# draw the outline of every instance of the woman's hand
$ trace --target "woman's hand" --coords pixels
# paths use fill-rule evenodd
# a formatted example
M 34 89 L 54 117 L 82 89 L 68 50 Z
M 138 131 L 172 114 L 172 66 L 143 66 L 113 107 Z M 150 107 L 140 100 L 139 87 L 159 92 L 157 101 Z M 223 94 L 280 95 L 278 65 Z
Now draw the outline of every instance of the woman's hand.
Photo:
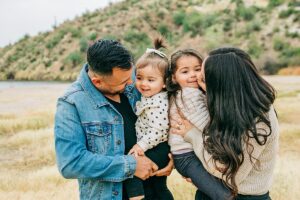
M 171 125 L 170 132 L 174 134 L 181 135 L 183 138 L 187 132 L 193 128 L 193 126 L 188 120 L 182 119 L 175 119 L 171 117 L 170 121 Z
M 169 176 L 174 168 L 174 162 L 172 156 L 172 155 L 170 152 L 168 155 L 170 159 L 170 160 L 167 166 L 162 169 L 159 170 L 153 173 L 155 174 L 152 175 L 161 176 Z

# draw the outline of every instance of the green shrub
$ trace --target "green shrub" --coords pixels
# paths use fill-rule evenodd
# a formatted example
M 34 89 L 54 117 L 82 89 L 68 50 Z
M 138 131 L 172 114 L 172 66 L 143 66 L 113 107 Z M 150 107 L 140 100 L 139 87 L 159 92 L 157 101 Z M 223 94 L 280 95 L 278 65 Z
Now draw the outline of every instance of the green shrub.
M 173 20 L 174 24 L 179 26 L 183 24 L 185 17 L 185 13 L 182 11 L 179 11 L 175 12 L 173 16 Z
M 288 44 L 284 43 L 282 40 L 282 38 L 276 38 L 273 42 L 273 49 L 276 51 L 281 51 L 285 48 L 286 48 Z
M 248 47 L 248 53 L 256 58 L 259 58 L 261 53 L 262 53 L 263 49 L 262 48 L 255 40 L 252 40 L 248 43 L 250 43 Z
M 236 16 L 240 19 L 242 19 L 248 21 L 252 20 L 254 18 L 256 10 L 256 8 L 252 6 L 247 8 L 248 7 L 243 6 L 245 5 L 241 5 L 237 7 L 235 11 Z
M 92 32 L 94 33 L 91 33 L 88 37 L 89 40 L 94 41 L 95 41 L 97 37 L 97 33 L 96 32 Z
M 275 74 L 281 69 L 285 67 L 287 67 L 287 63 L 283 62 L 280 62 L 270 61 L 269 60 L 265 62 L 262 69 L 265 73 L 266 74 Z
M 80 40 L 79 44 L 80 46 L 80 51 L 82 52 L 86 52 L 86 51 L 88 47 L 88 40 L 84 37 L 83 36 Z
M 285 1 L 283 0 L 269 0 L 269 2 L 268 6 L 271 8 L 276 7 L 280 5 Z
M 51 49 L 55 47 L 63 38 L 65 34 L 65 32 L 66 31 L 62 30 L 60 31 L 55 35 L 46 43 L 46 47 L 49 49 Z
M 279 18 L 286 18 L 290 16 L 290 15 L 294 13 L 294 10 L 290 8 L 286 10 L 282 10 L 279 14 Z
M 149 38 L 147 34 L 145 33 L 132 30 L 128 31 L 127 31 L 124 36 L 124 40 L 128 42 L 133 44 L 146 43 L 151 43 Z
M 83 62 L 83 59 L 81 53 L 79 51 L 75 51 L 71 53 L 67 56 L 66 60 L 69 64 L 70 62 L 72 66 L 74 69 L 75 67 Z
M 298 47 L 288 47 L 290 48 L 286 48 L 282 50 L 282 56 L 286 57 L 287 58 L 296 57 L 300 57 L 300 48 Z
M 157 29 L 160 34 L 164 36 L 167 36 L 169 32 L 169 29 L 167 25 L 163 23 L 159 24 Z
M 228 18 L 224 20 L 223 29 L 224 32 L 227 32 L 231 30 L 232 28 L 233 19 L 232 18 Z
M 260 31 L 261 29 L 261 22 L 257 21 L 254 21 L 248 24 L 247 25 L 246 30 L 249 34 L 254 31 Z
M 203 21 L 203 17 L 200 13 L 196 12 L 193 12 L 184 18 L 183 27 L 184 32 L 191 32 L 192 34 L 192 36 L 196 36 L 197 34 L 201 34 L 203 33 L 202 26 Z

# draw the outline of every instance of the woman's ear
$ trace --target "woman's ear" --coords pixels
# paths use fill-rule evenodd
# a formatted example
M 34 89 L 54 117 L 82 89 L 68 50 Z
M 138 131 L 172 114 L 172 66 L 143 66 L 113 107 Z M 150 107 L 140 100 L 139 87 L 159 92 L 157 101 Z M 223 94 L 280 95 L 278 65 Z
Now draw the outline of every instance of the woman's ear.
M 165 85 L 164 83 L 163 88 L 166 88 L 166 84 Z

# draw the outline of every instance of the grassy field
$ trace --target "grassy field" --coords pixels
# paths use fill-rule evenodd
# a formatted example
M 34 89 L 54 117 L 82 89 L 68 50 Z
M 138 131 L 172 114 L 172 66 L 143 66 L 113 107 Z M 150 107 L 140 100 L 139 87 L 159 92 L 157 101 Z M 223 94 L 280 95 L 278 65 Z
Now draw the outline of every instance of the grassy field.
M 0 88 L 0 199 L 6 200 L 7 199 L 27 199 L 25 200 L 40 199 L 46 200 L 49 199 L 78 199 L 78 188 L 76 180 L 67 180 L 61 177 L 57 170 L 55 163 L 53 132 L 53 118 L 55 111 L 55 106 L 57 97 L 62 94 L 68 84 L 49 84 L 47 85 L 22 87 Z M 280 149 L 278 155 L 278 161 L 276 166 L 273 186 L 271 190 L 272 199 L 277 200 L 295 200 L 300 198 L 300 172 L 298 168 L 300 165 L 300 125 L 299 121 L 300 113 L 300 77 L 285 77 L 273 76 L 265 78 L 274 85 L 278 92 L 278 97 L 275 104 L 279 117 L 280 123 Z M 178 173 L 174 170 L 169 179 L 169 186 L 173 193 L 176 200 L 192 200 L 194 195 L 195 189 L 192 185 L 185 182 Z

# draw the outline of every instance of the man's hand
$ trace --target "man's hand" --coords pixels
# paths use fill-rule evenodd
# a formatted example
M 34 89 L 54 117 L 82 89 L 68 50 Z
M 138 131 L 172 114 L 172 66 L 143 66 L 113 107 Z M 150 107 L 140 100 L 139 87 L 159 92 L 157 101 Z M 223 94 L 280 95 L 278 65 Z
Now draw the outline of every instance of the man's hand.
M 131 149 L 128 154 L 132 154 L 136 157 L 145 155 L 144 154 L 144 152 L 142 148 L 137 144 L 135 144 Z
M 167 166 L 162 169 L 159 170 L 154 173 L 153 175 L 160 176 L 169 176 L 171 173 L 174 167 L 174 162 L 172 156 L 172 155 L 170 152 L 168 155 L 170 159 L 170 160 Z
M 147 179 L 148 178 L 154 174 L 158 169 L 158 166 L 147 157 L 145 156 L 137 156 L 136 159 L 137 164 L 136 165 L 136 170 L 134 175 L 138 177 L 143 180 Z

